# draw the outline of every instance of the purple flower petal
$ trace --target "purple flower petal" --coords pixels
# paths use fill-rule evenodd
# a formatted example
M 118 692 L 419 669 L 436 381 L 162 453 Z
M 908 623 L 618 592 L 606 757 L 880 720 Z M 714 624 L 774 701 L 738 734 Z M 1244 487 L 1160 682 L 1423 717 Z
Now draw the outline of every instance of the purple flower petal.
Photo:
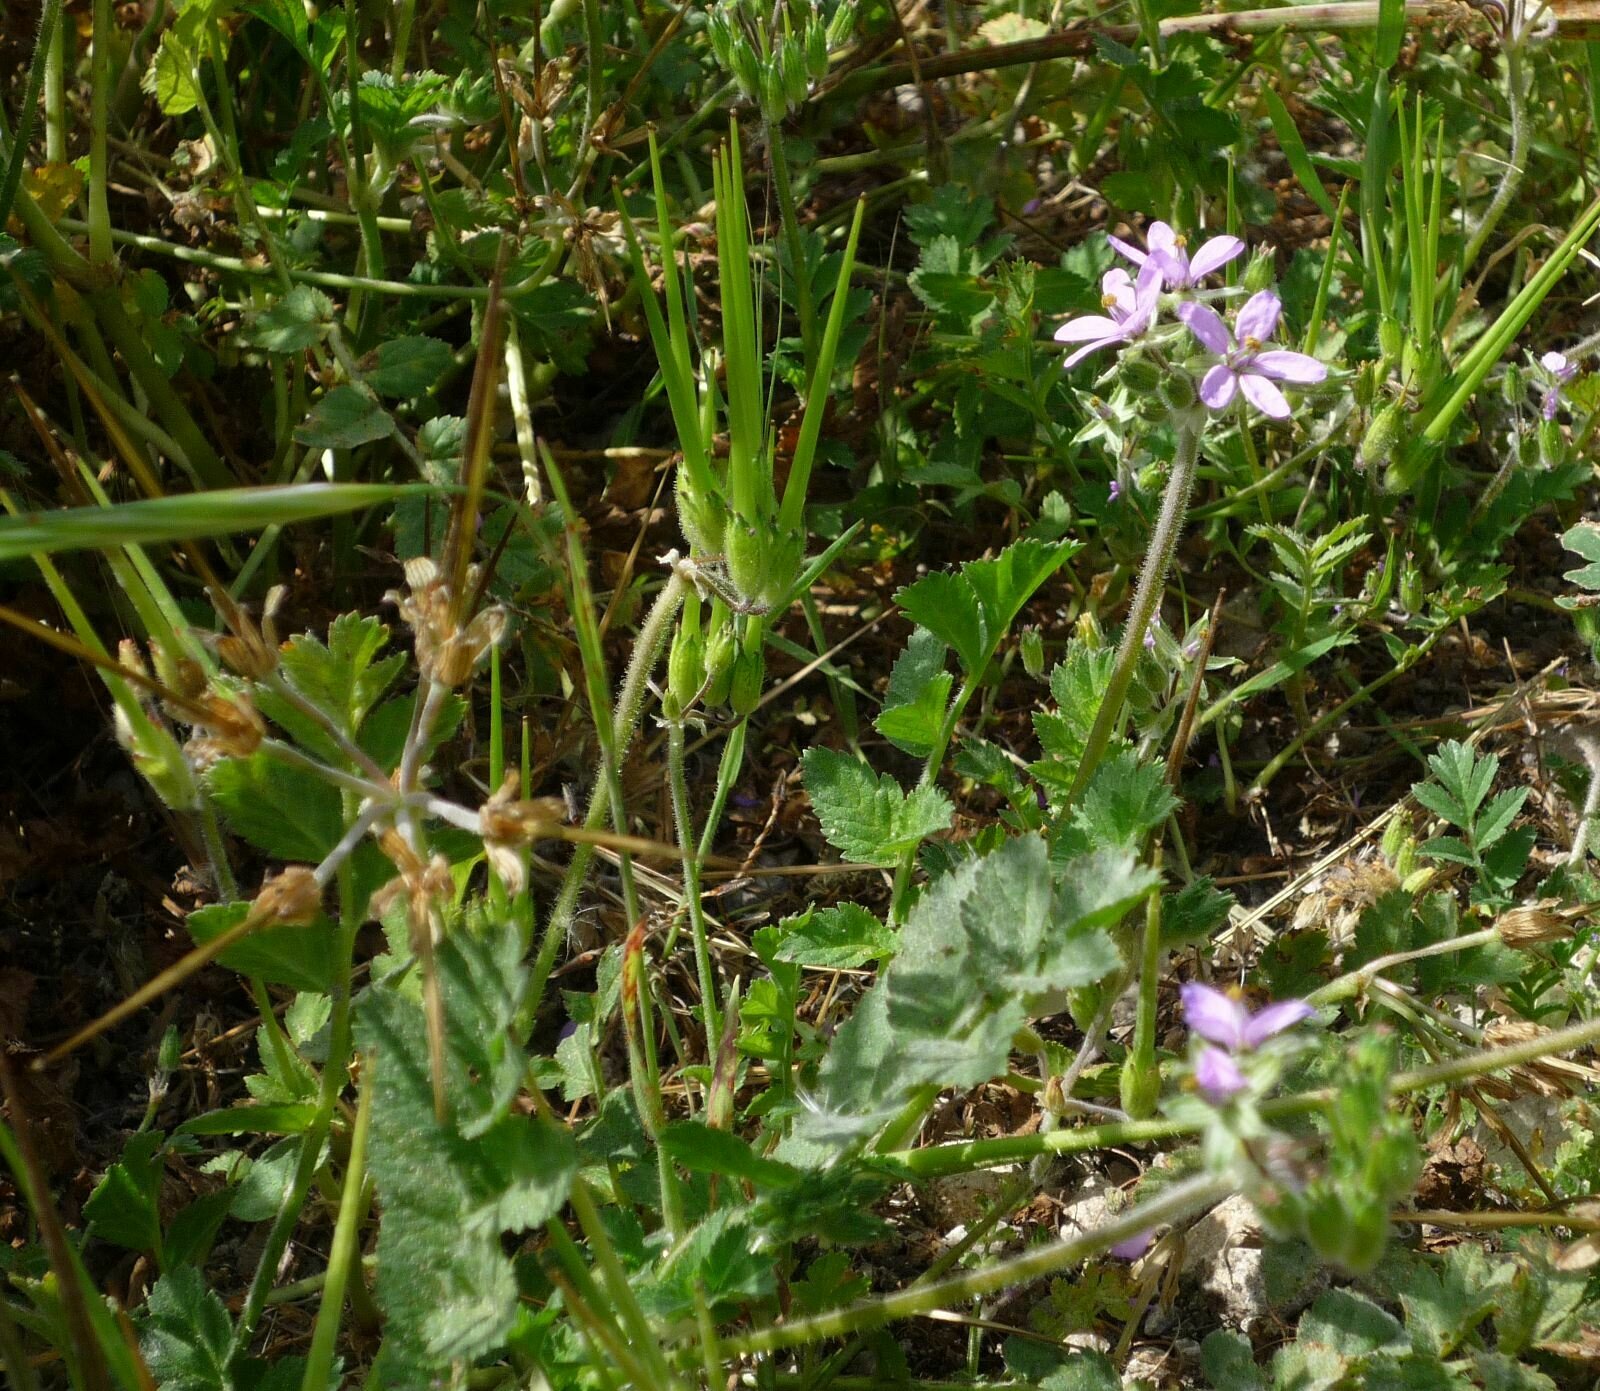
M 1193 280 L 1198 280 L 1214 272 L 1246 251 L 1245 243 L 1238 238 L 1230 236 L 1220 236 L 1209 239 L 1194 255 L 1190 264 L 1190 273 Z
M 1118 1259 L 1130 1261 L 1138 1259 L 1148 1250 L 1154 1239 L 1154 1230 L 1150 1229 L 1139 1233 L 1109 1248 L 1109 1254 Z
M 1264 375 L 1249 370 L 1239 373 L 1238 383 L 1246 399 L 1264 414 L 1275 419 L 1287 419 L 1291 413 L 1288 401 L 1276 385 Z
M 1208 1041 L 1230 1049 L 1238 1048 L 1243 1041 L 1249 1018 L 1248 1010 L 1225 993 L 1203 983 L 1189 982 L 1181 986 L 1180 997 L 1185 1020 L 1190 1030 Z
M 1122 323 L 1103 316 L 1083 316 L 1063 323 L 1055 332 L 1054 337 L 1056 342 L 1075 343 L 1097 338 L 1120 337 L 1123 331 Z
M 1206 1099 L 1214 1103 L 1224 1102 L 1247 1088 L 1248 1083 L 1232 1056 L 1218 1048 L 1206 1047 L 1200 1053 L 1195 1063 L 1194 1076 L 1197 1085 Z
M 1253 368 L 1262 375 L 1281 381 L 1302 384 L 1313 384 L 1321 382 L 1327 378 L 1327 369 L 1325 365 L 1308 355 L 1288 350 L 1270 350 L 1254 354 Z
M 1205 348 L 1214 353 L 1225 354 L 1232 345 L 1232 339 L 1226 326 L 1219 315 L 1207 305 L 1190 302 L 1179 306 L 1178 315 L 1194 336 Z
M 1145 263 L 1147 257 L 1145 252 L 1118 238 L 1108 234 L 1108 242 L 1121 255 L 1134 264 L 1141 266 Z
M 1561 394 L 1558 387 L 1552 387 L 1546 391 L 1543 397 L 1541 410 L 1542 418 L 1547 421 L 1554 420 L 1558 411 Z
M 1569 361 L 1565 354 L 1555 351 L 1544 353 L 1539 360 L 1541 366 L 1561 380 L 1567 380 L 1575 373 L 1576 369 Z
M 1240 341 L 1253 340 L 1258 344 L 1268 341 L 1275 331 L 1281 312 L 1281 300 L 1272 290 L 1262 290 L 1253 295 L 1239 310 L 1235 319 L 1235 333 Z
M 1233 370 L 1224 363 L 1217 363 L 1203 376 L 1199 389 L 1199 396 L 1207 407 L 1216 411 L 1224 410 L 1232 403 L 1238 390 L 1239 380 Z
M 1084 345 L 1068 356 L 1063 363 L 1063 370 L 1069 370 L 1091 354 L 1105 347 L 1125 342 L 1127 337 L 1119 330 L 1115 333 L 1097 339 Z
M 1151 254 L 1163 254 L 1182 260 L 1186 265 L 1187 259 L 1177 234 L 1170 224 L 1163 221 L 1156 221 L 1147 228 L 1145 236 L 1146 244 Z
M 1244 1043 L 1252 1048 L 1301 1021 L 1312 1016 L 1315 1012 L 1311 1006 L 1302 1000 L 1286 1000 L 1269 1005 L 1251 1017 L 1244 1029 Z

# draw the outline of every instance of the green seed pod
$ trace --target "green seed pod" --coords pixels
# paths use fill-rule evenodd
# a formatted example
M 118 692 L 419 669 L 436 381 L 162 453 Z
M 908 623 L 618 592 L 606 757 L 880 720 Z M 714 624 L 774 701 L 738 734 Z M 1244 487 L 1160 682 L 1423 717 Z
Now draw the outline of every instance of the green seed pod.
M 1406 338 L 1404 328 L 1398 320 L 1391 316 L 1385 316 L 1380 319 L 1378 337 L 1383 362 L 1390 370 L 1401 360 L 1405 346 Z
M 1185 371 L 1177 369 L 1167 375 L 1162 381 L 1157 393 L 1169 412 L 1185 411 L 1193 407 L 1197 399 L 1197 391 L 1192 377 Z
M 1389 462 L 1399 442 L 1404 424 L 1402 408 L 1399 402 L 1391 402 L 1378 412 L 1369 425 L 1363 437 L 1358 454 L 1358 461 L 1364 471 Z
M 787 107 L 792 108 L 801 105 L 808 95 L 810 82 L 807 50 L 800 34 L 790 33 L 784 37 L 781 46 L 780 66 L 783 76 Z
M 786 116 L 788 109 L 787 88 L 781 63 L 774 54 L 762 64 L 757 91 L 764 118 L 771 123 L 781 122 Z
M 706 639 L 704 659 L 707 677 L 702 699 L 707 709 L 721 706 L 728 701 L 738 649 L 731 626 L 725 624 L 711 633 Z
M 1276 281 L 1275 258 L 1270 248 L 1260 247 L 1252 255 L 1245 268 L 1241 281 L 1243 289 L 1251 295 L 1272 287 Z
M 844 0 L 835 10 L 827 26 L 827 46 L 830 52 L 838 49 L 848 42 L 853 35 L 857 8 L 854 0 Z
M 730 519 L 724 535 L 725 550 L 728 573 L 740 597 L 749 602 L 760 602 L 771 579 L 773 554 L 770 535 L 765 527 L 759 529 L 746 523 L 744 519 L 736 516 Z
M 199 805 L 194 779 L 189 773 L 182 748 L 166 729 L 148 720 L 136 731 L 120 706 L 113 706 L 114 729 L 117 740 L 127 752 L 138 771 L 165 805 L 175 811 L 187 812 L 197 810 Z
M 1020 649 L 1024 668 L 1030 677 L 1037 679 L 1042 677 L 1045 667 L 1045 653 L 1042 635 L 1037 627 L 1030 626 L 1024 630 L 1021 636 Z
M 730 69 L 742 94 L 748 100 L 755 100 L 759 98 L 762 88 L 762 65 L 756 53 L 743 34 L 736 34 L 732 45 Z
M 680 528 L 694 555 L 703 557 L 721 554 L 724 548 L 724 535 L 727 523 L 727 512 L 720 497 L 704 497 L 695 487 L 686 469 L 680 468 L 676 479 L 675 496 Z
M 1508 364 L 1503 374 L 1501 382 L 1502 398 L 1506 404 L 1515 408 L 1521 404 L 1526 390 L 1526 383 L 1522 373 L 1515 364 Z
M 1139 393 L 1135 400 L 1135 414 L 1138 419 L 1148 424 L 1154 424 L 1166 421 L 1171 414 L 1170 409 L 1157 390 Z
M 1119 360 L 1118 369 L 1122 380 L 1132 392 L 1143 394 L 1155 392 L 1161 385 L 1164 374 L 1162 368 L 1138 352 L 1123 353 Z
M 1160 1076 L 1157 1067 L 1142 1065 L 1131 1053 L 1124 1062 L 1120 1076 L 1120 1089 L 1122 1109 L 1134 1120 L 1146 1119 L 1154 1114 L 1160 1093 Z
M 1558 464 L 1562 459 L 1566 451 L 1566 439 L 1558 422 L 1552 418 L 1551 420 L 1541 420 L 1537 433 L 1540 461 L 1548 467 Z
M 806 66 L 809 79 L 814 83 L 822 81 L 826 76 L 829 65 L 829 50 L 827 30 L 818 17 L 814 14 L 806 28 Z
M 158 1071 L 169 1074 L 178 1071 L 181 1065 L 182 1045 L 181 1035 L 177 1028 L 169 1026 L 162 1036 L 158 1050 L 157 1067 Z
M 691 596 L 685 605 L 668 657 L 668 690 L 681 712 L 692 704 L 706 679 L 705 644 L 701 629 L 699 599 Z
M 764 656 L 760 647 L 740 650 L 734 663 L 729 703 L 735 715 L 743 719 L 753 712 L 759 703 L 764 682 Z
M 716 62 L 726 73 L 732 71 L 734 63 L 733 54 L 735 35 L 732 23 L 724 8 L 718 4 L 710 9 L 706 18 L 706 30 Z

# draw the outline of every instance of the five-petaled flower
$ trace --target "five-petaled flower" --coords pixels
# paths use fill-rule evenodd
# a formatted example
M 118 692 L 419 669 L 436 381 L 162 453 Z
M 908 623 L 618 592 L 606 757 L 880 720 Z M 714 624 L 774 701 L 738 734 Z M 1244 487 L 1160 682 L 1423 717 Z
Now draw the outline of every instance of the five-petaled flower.
M 1141 268 L 1152 263 L 1157 266 L 1167 287 L 1173 290 L 1191 289 L 1202 279 L 1220 269 L 1246 251 L 1245 243 L 1236 237 L 1226 235 L 1210 238 L 1196 252 L 1192 258 L 1188 255 L 1186 238 L 1166 223 L 1157 221 L 1146 232 L 1147 251 L 1142 251 L 1117 237 L 1108 237 L 1110 244 L 1127 259 Z
M 1237 313 L 1232 334 L 1218 314 L 1207 305 L 1193 302 L 1179 306 L 1179 315 L 1200 343 L 1222 359 L 1207 371 L 1199 387 L 1199 396 L 1210 409 L 1220 411 L 1231 404 L 1239 392 L 1266 415 L 1282 420 L 1290 416 L 1289 404 L 1275 383 L 1280 381 L 1298 385 L 1318 384 L 1326 378 L 1327 367 L 1308 355 L 1288 350 L 1265 350 L 1263 346 L 1275 332 L 1281 312 L 1281 301 L 1272 290 L 1261 290 L 1244 303 Z
M 1146 332 L 1153 322 L 1162 285 L 1162 276 L 1159 266 L 1147 261 L 1135 281 L 1122 269 L 1109 270 L 1102 279 L 1102 304 L 1109 316 L 1089 315 L 1067 321 L 1055 331 L 1056 342 L 1083 344 L 1065 359 L 1064 367 L 1069 369 L 1091 353 L 1103 347 L 1129 342 Z
M 1288 1000 L 1272 1004 L 1255 1013 L 1227 994 L 1201 983 L 1185 983 L 1180 992 L 1185 1019 L 1191 1031 L 1207 1042 L 1195 1061 L 1195 1083 L 1208 1100 L 1222 1103 L 1246 1088 L 1248 1082 L 1233 1055 L 1257 1048 L 1267 1040 L 1314 1014 L 1314 1009 L 1303 1000 Z
M 1577 364 L 1569 360 L 1566 355 L 1556 351 L 1548 351 L 1539 360 L 1541 366 L 1553 377 L 1554 381 L 1545 391 L 1542 402 L 1542 415 L 1546 421 L 1554 419 L 1564 388 L 1578 372 Z

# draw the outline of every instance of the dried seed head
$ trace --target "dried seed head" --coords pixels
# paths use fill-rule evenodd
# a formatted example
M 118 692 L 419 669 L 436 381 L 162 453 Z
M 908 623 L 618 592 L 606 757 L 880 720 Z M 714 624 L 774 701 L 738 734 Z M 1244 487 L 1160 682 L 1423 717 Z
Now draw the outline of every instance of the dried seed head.
M 1536 1094 L 1549 1097 L 1568 1096 L 1600 1080 L 1600 1072 L 1589 1066 L 1552 1055 L 1510 1068 L 1514 1088 L 1511 1093 Z M 1484 1027 L 1483 1036 L 1484 1047 L 1493 1049 L 1534 1041 L 1550 1033 L 1548 1029 L 1529 1021 L 1518 1019 L 1498 1019 Z M 1498 1079 L 1484 1078 L 1478 1084 L 1495 1096 L 1502 1093 L 1487 1083 L 1498 1083 Z
M 265 725 L 248 696 L 242 693 L 227 694 L 209 693 L 196 703 L 206 712 L 203 718 L 195 711 L 187 711 L 183 717 L 205 732 L 194 736 L 184 748 L 196 766 L 206 767 L 225 757 L 246 758 L 255 752 L 265 735 Z
M 313 870 L 309 866 L 291 865 L 265 881 L 255 901 L 256 909 L 269 921 L 286 925 L 308 925 L 320 915 L 322 890 Z
M 286 593 L 285 586 L 279 585 L 269 591 L 259 629 L 241 613 L 241 632 L 218 638 L 216 647 L 222 659 L 236 674 L 251 680 L 263 680 L 277 669 L 279 657 L 274 617 Z
M 1501 914 L 1495 921 L 1495 928 L 1503 943 L 1509 947 L 1523 949 L 1540 944 L 1569 939 L 1572 935 L 1572 926 L 1560 915 L 1541 905 L 1514 907 Z
M 506 611 L 498 605 L 482 610 L 463 628 L 457 625 L 450 587 L 433 560 L 419 556 L 404 563 L 408 592 L 391 591 L 384 597 L 397 606 L 401 617 L 413 631 L 418 665 L 430 679 L 451 689 L 460 686 L 468 679 L 474 666 L 503 635 L 506 624 Z M 479 567 L 471 567 L 467 576 L 467 592 L 475 591 L 479 577 Z

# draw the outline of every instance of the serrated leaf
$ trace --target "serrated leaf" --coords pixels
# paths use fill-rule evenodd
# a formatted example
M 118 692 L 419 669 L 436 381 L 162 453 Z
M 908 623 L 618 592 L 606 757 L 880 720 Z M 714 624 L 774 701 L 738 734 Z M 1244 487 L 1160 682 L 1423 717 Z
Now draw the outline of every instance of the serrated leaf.
M 1473 829 L 1475 843 L 1481 852 L 1494 845 L 1509 828 L 1512 821 L 1521 810 L 1529 791 L 1525 786 L 1503 792 L 1493 797 L 1482 810 L 1476 820 Z
M 1079 548 L 1075 543 L 1051 543 L 1026 538 L 1014 543 L 992 559 L 967 563 L 956 573 L 933 573 L 898 592 L 896 598 L 909 617 L 955 650 L 968 676 L 981 674 L 1013 620 L 1038 587 Z
M 1173 950 L 1205 940 L 1228 920 L 1230 911 L 1235 901 L 1233 895 L 1216 888 L 1210 877 L 1202 877 L 1186 885 L 1176 893 L 1166 896 L 1161 911 L 1161 942 L 1163 950 Z
M 1469 818 L 1474 816 L 1491 789 L 1499 766 L 1499 757 L 1491 754 L 1478 757 L 1468 744 L 1452 739 L 1442 744 L 1427 760 L 1435 779 Z
M 293 434 L 297 442 L 313 448 L 351 449 L 387 437 L 396 431 L 395 419 L 376 401 L 352 385 L 341 384 L 328 391 Z
M 866 765 L 850 757 L 819 747 L 808 749 L 802 761 L 806 789 L 827 839 L 848 860 L 891 867 L 926 837 L 949 826 L 954 806 L 937 787 L 921 786 L 907 795 L 890 775 L 875 775 Z
M 357 1014 L 358 1043 L 373 1054 L 375 1096 L 370 1165 L 385 1212 L 378 1243 L 378 1297 L 387 1314 L 385 1351 L 411 1374 L 447 1371 L 451 1362 L 486 1355 L 501 1347 L 517 1319 L 518 1286 L 501 1241 L 504 1233 L 538 1226 L 561 1209 L 576 1169 L 576 1150 L 569 1133 L 553 1121 L 521 1115 L 513 1106 L 525 1072 L 519 1013 L 527 978 L 514 932 L 481 936 L 470 926 L 459 928 L 438 948 L 435 961 L 445 1012 L 447 1119 L 435 1117 L 426 1028 L 421 1005 L 395 984 L 376 985 L 363 996 Z
M 1563 547 L 1591 563 L 1564 573 L 1566 579 L 1582 588 L 1593 591 L 1600 590 L 1600 527 L 1591 522 L 1582 522 L 1566 531 L 1561 538 Z
M 243 1105 L 203 1113 L 184 1122 L 177 1129 L 176 1134 L 204 1136 L 251 1134 L 298 1135 L 309 1129 L 318 1109 L 313 1102 Z
M 437 384 L 453 363 L 453 354 L 448 344 L 429 336 L 413 335 L 390 340 L 376 348 L 374 363 L 366 373 L 367 384 L 381 395 L 401 399 L 410 399 L 423 395 Z
M 790 1165 L 757 1155 L 748 1142 L 730 1132 L 713 1128 L 697 1121 L 681 1121 L 670 1124 L 660 1137 L 661 1148 L 684 1168 L 698 1172 L 723 1175 L 770 1187 L 791 1187 L 801 1179 L 801 1172 Z
M 161 1252 L 161 1229 L 158 1205 L 161 1171 L 162 1137 L 148 1132 L 130 1138 L 119 1161 L 111 1165 L 84 1204 L 83 1212 L 93 1236 L 137 1252 Z
M 233 1334 L 232 1321 L 222 1300 L 208 1288 L 199 1270 L 185 1265 L 163 1274 L 150 1291 L 140 1329 L 140 1353 L 161 1391 L 233 1391 L 234 1381 L 230 1368 Z
M 1412 796 L 1425 808 L 1452 825 L 1464 828 L 1471 824 L 1469 814 L 1456 799 L 1443 789 L 1433 783 L 1422 783 L 1412 786 Z
M 1297 1327 L 1297 1341 L 1323 1345 L 1345 1358 L 1359 1358 L 1381 1351 L 1401 1352 L 1408 1348 L 1408 1341 L 1401 1323 L 1370 1300 L 1350 1290 L 1336 1289 L 1323 1293 L 1301 1318 Z
M 953 680 L 944 668 L 946 645 L 928 630 L 920 627 L 914 630 L 906 648 L 892 668 L 883 710 L 874 723 L 881 734 L 912 757 L 926 758 L 937 745 L 946 717 Z
M 779 960 L 813 968 L 839 970 L 859 967 L 871 961 L 887 959 L 895 954 L 899 934 L 861 905 L 846 903 L 830 907 L 808 909 L 806 913 L 786 920 L 778 926 L 783 935 L 776 954 Z
M 307 698 L 333 717 L 346 734 L 353 735 L 374 705 L 404 669 L 406 658 L 401 652 L 379 661 L 377 656 L 389 642 L 390 629 L 375 618 L 349 612 L 336 617 L 329 626 L 326 645 L 310 632 L 295 636 L 281 648 L 280 659 L 283 672 Z
M 235 831 L 274 858 L 312 864 L 318 863 L 340 839 L 344 826 L 338 791 L 310 772 L 278 762 L 260 750 L 246 759 L 224 759 L 207 772 L 206 781 L 213 799 Z
M 1201 1361 L 1204 1374 L 1213 1391 L 1263 1391 L 1266 1382 L 1255 1364 L 1253 1350 L 1248 1339 L 1232 1331 L 1219 1329 L 1210 1333 L 1201 1344 Z
M 277 925 L 258 928 L 221 953 L 217 960 L 231 971 L 301 991 L 327 992 L 332 981 L 335 930 L 327 918 L 320 915 L 312 924 L 293 926 Z M 190 914 L 185 923 L 197 945 L 203 945 L 238 926 L 249 914 L 251 906 L 248 902 L 209 905 Z
M 1095 849 L 1111 848 L 1140 849 L 1148 835 L 1164 822 L 1179 803 L 1158 765 L 1141 764 L 1132 750 L 1123 750 L 1103 760 L 1073 811 L 1071 825 L 1057 837 L 1057 853 L 1076 854 Z
M 241 339 L 246 345 L 273 353 L 284 354 L 303 352 L 320 342 L 327 332 L 335 313 L 333 302 L 326 294 L 310 286 L 297 285 L 282 294 L 267 308 L 250 316 L 241 329 Z

